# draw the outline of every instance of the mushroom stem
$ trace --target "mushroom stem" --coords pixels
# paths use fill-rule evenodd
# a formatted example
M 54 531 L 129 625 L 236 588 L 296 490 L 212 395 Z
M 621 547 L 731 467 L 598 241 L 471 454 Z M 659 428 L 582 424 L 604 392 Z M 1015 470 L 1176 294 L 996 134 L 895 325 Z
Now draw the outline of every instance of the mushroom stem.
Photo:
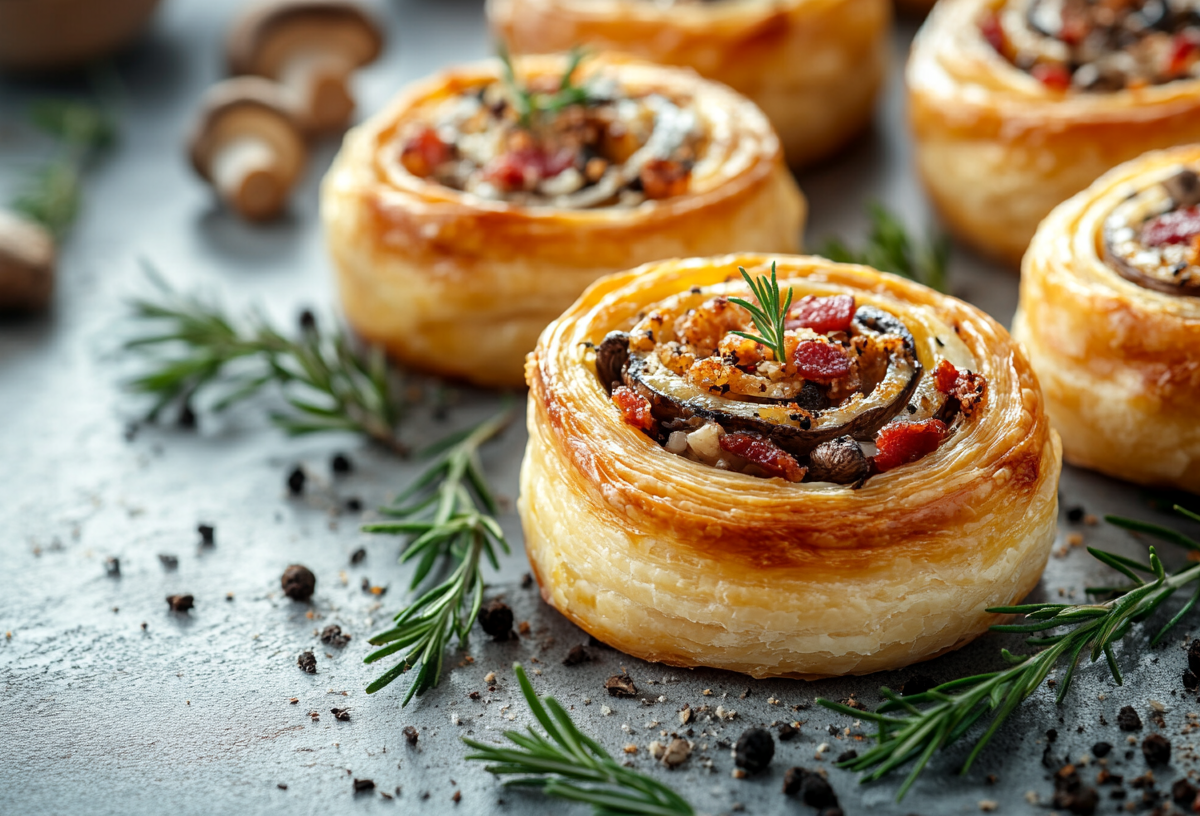
M 54 288 L 55 276 L 55 250 L 53 238 L 43 226 L 10 212 L 0 211 L 0 311 L 41 311 L 48 307 Z
M 287 60 L 280 73 L 279 80 L 289 90 L 303 114 L 303 126 L 310 131 L 326 131 L 342 129 L 348 124 L 355 110 L 355 102 L 348 86 L 349 76 L 353 68 L 352 64 L 340 55 L 314 49 L 297 53 Z
M 225 202 L 249 220 L 265 220 L 278 216 L 287 201 L 288 185 L 281 172 L 275 151 L 267 140 L 254 135 L 243 135 L 229 141 L 218 148 L 212 156 L 212 174 L 214 185 Z

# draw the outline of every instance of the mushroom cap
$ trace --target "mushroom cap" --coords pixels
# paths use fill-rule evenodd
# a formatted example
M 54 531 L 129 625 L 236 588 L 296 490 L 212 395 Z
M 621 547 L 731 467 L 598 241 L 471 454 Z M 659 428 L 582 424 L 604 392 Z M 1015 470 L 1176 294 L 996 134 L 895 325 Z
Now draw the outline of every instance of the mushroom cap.
M 364 8 L 347 0 L 269 0 L 252 6 L 232 27 L 227 42 L 227 54 L 231 72 L 236 75 L 251 74 L 277 79 L 291 56 L 302 52 L 336 52 L 355 67 L 375 61 L 382 48 L 383 34 L 380 25 Z
M 189 154 L 196 173 L 212 183 L 212 157 L 224 145 L 234 140 L 252 135 L 266 141 L 272 149 L 289 180 L 299 174 L 307 158 L 307 150 L 295 108 L 281 88 L 271 81 L 257 77 L 237 77 L 214 84 L 204 93 L 189 143 Z

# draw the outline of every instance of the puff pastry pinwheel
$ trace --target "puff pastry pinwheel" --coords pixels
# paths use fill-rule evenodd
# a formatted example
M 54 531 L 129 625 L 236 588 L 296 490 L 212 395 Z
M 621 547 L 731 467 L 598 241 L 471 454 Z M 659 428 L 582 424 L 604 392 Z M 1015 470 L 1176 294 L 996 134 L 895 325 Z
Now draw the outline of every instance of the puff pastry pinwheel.
M 985 253 L 1017 266 L 1042 217 L 1104 172 L 1147 151 L 1200 141 L 1200 20 L 1193 0 L 1131 0 L 1114 3 L 1066 0 L 947 0 L 936 7 L 916 37 L 906 73 L 917 166 L 931 197 L 953 232 Z
M 1150 153 L 1109 172 L 1084 191 L 1056 208 L 1042 223 L 1023 262 L 1019 305 L 1013 334 L 1024 344 L 1044 390 L 1048 414 L 1062 437 L 1065 458 L 1075 464 L 1138 483 L 1174 487 L 1200 492 L 1200 287 L 1200 145 Z
M 638 657 L 681 666 L 709 666 L 763 676 L 811 677 L 866 673 L 907 665 L 962 646 L 996 621 L 986 608 L 1019 600 L 1038 582 L 1054 539 L 1061 448 L 1044 412 L 1036 379 L 1018 346 L 998 324 L 972 306 L 892 275 L 812 257 L 741 255 L 662 262 L 601 280 L 544 332 L 527 363 L 529 440 L 521 474 L 520 512 L 528 555 L 546 601 L 598 639 Z M 783 303 L 751 295 L 737 270 L 743 266 L 756 287 L 769 286 L 775 259 Z M 781 333 L 767 332 L 737 298 L 768 316 L 774 307 Z
M 488 0 L 487 11 L 494 33 L 513 53 L 536 53 L 573 48 L 580 45 L 629 53 L 662 64 L 687 66 L 746 95 L 761 107 L 780 134 L 789 163 L 800 167 L 834 152 L 869 122 L 887 62 L 892 0 L 559 0 Z
M 529 57 L 512 66 L 496 61 L 464 66 L 411 86 L 391 106 L 351 132 L 323 183 L 321 209 L 347 319 L 355 330 L 410 366 L 488 386 L 521 386 L 524 355 L 534 348 L 539 332 L 599 276 L 660 258 L 738 250 L 796 251 L 807 206 L 784 162 L 777 136 L 754 103 L 689 71 L 600 55 L 581 64 L 564 56 Z

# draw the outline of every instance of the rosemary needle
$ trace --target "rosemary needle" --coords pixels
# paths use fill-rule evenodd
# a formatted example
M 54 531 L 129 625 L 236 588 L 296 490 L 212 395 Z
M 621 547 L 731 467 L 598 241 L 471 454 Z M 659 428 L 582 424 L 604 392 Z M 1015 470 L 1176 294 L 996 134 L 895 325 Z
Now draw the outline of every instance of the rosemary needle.
M 172 290 L 151 268 L 147 274 L 161 294 L 155 299 L 137 299 L 131 304 L 133 316 L 148 332 L 125 343 L 126 349 L 141 352 L 151 360 L 150 371 L 129 382 L 130 389 L 156 398 L 148 418 L 155 419 L 167 405 L 177 402 L 189 407 L 200 392 L 220 392 L 210 406 L 218 412 L 273 385 L 281 387 L 291 411 L 273 415 L 274 422 L 292 436 L 328 431 L 358 432 L 402 455 L 408 452 L 395 433 L 405 405 L 395 397 L 384 353 L 376 346 L 361 352 L 340 329 L 325 333 L 314 320 L 305 321 L 297 338 L 284 337 L 262 314 L 254 313 L 241 324 L 216 305 Z
M 596 814 L 640 816 L 691 816 L 695 812 L 686 801 L 669 787 L 648 776 L 625 767 L 612 758 L 599 744 L 581 731 L 564 708 L 552 697 L 538 698 L 521 664 L 513 665 L 523 695 L 531 711 L 544 730 L 540 732 L 530 727 L 527 732 L 507 731 L 503 735 L 516 748 L 464 738 L 463 742 L 475 751 L 466 760 L 487 762 L 486 770 L 498 776 L 518 776 L 506 781 L 505 785 L 535 788 L 550 796 L 590 804 Z
M 556 113 L 572 105 L 585 104 L 593 100 L 593 92 L 585 86 L 575 84 L 574 75 L 587 53 L 584 49 L 576 47 L 569 52 L 566 66 L 555 91 L 548 93 L 533 91 L 517 79 L 508 50 L 501 45 L 499 55 L 503 70 L 503 78 L 522 127 L 528 129 L 532 127 L 537 116 Z
M 758 302 L 755 304 L 741 298 L 729 298 L 731 302 L 749 311 L 761 335 L 754 335 L 739 330 L 732 333 L 768 347 L 773 351 L 776 360 L 782 364 L 786 359 L 784 344 L 785 321 L 792 302 L 793 290 L 789 287 L 785 301 L 781 303 L 781 295 L 776 274 L 776 265 L 773 261 L 769 282 L 765 275 L 753 280 L 743 267 L 737 268 Z
M 434 460 L 424 473 L 403 493 L 379 512 L 402 520 L 364 525 L 365 532 L 403 534 L 411 537 L 401 558 L 402 562 L 419 559 L 410 587 L 415 590 L 433 571 L 435 566 L 448 560 L 454 567 L 447 578 L 428 590 L 395 616 L 393 627 L 370 638 L 369 643 L 382 647 L 364 659 L 368 664 L 406 649 L 403 659 L 366 687 L 368 694 L 380 690 L 414 667 L 418 669 L 402 704 L 439 683 L 446 646 L 455 635 L 461 648 L 467 648 L 469 632 L 482 604 L 484 585 L 479 561 L 484 557 L 498 570 L 495 548 L 511 551 L 494 516 L 498 510 L 483 473 L 478 453 L 480 446 L 498 434 L 511 420 L 511 412 L 505 412 L 435 444 L 421 454 Z
M 948 277 L 947 270 L 950 247 L 949 241 L 944 236 L 931 238 L 926 244 L 915 244 L 897 217 L 880 204 L 872 202 L 867 209 L 871 225 L 866 244 L 859 250 L 853 250 L 837 238 L 828 239 L 820 250 L 820 254 L 836 262 L 861 264 L 911 279 L 942 292 L 948 292 Z
M 1103 656 L 1116 683 L 1123 682 L 1112 647 L 1126 636 L 1134 623 L 1144 620 L 1180 588 L 1200 579 L 1200 563 L 1168 575 L 1152 546 L 1146 563 L 1089 547 L 1090 554 L 1130 579 L 1128 586 L 1089 588 L 1089 594 L 1117 594 L 1104 603 L 1076 604 L 1039 603 L 993 608 L 989 612 L 1024 615 L 1025 623 L 991 626 L 997 632 L 1035 633 L 1066 628 L 1064 633 L 1033 636 L 1026 643 L 1044 648 L 1030 655 L 1014 655 L 1004 648 L 1001 656 L 1013 665 L 1005 670 L 956 679 L 919 694 L 901 695 L 883 687 L 880 692 L 886 701 L 874 712 L 866 712 L 818 697 L 820 705 L 877 724 L 876 746 L 839 766 L 863 773 L 862 782 L 876 780 L 911 761 L 916 763 L 897 793 L 901 800 L 935 753 L 962 738 L 980 719 L 991 718 L 960 770 L 965 774 L 988 742 L 1019 704 L 1038 688 L 1052 670 L 1066 658 L 1066 667 L 1055 702 L 1061 703 L 1070 688 L 1078 663 L 1086 651 L 1093 663 Z M 1200 552 L 1200 542 L 1162 526 L 1108 515 L 1107 522 Z M 1200 600 L 1200 583 L 1190 599 L 1150 640 L 1151 646 L 1159 642 Z M 1199 516 L 1177 505 L 1174 509 L 1189 519 L 1200 521 Z

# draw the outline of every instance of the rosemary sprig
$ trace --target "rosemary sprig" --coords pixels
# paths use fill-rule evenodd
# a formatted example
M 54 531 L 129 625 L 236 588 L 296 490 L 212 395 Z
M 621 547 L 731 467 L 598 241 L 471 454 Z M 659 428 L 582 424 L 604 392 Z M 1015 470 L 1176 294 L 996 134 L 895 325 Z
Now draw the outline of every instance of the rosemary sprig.
M 949 240 L 944 236 L 934 237 L 924 244 L 917 244 L 910 237 L 900 220 L 879 203 L 870 203 L 867 210 L 872 225 L 865 244 L 859 251 L 851 250 L 841 239 L 829 238 L 818 253 L 836 262 L 862 264 L 911 279 L 942 292 L 948 292 L 948 279 L 947 270 L 950 248 Z
M 789 287 L 786 299 L 781 305 L 781 297 L 776 274 L 776 265 L 773 261 L 769 282 L 764 275 L 756 279 L 751 278 L 744 268 L 739 267 L 739 271 L 757 300 L 757 305 L 741 298 L 730 298 L 730 301 L 749 311 L 760 336 L 736 330 L 732 333 L 768 347 L 774 352 L 775 359 L 782 364 L 785 360 L 784 341 L 785 321 L 792 302 L 793 290 Z
M 885 687 L 879 691 L 886 701 L 874 712 L 865 712 L 823 698 L 816 701 L 824 707 L 876 723 L 876 747 L 839 766 L 864 773 L 861 782 L 874 781 L 912 760 L 916 763 L 897 794 L 900 801 L 936 752 L 963 737 L 977 721 L 990 716 L 990 724 L 976 741 L 960 772 L 965 774 L 995 733 L 1023 700 L 1033 693 L 1064 657 L 1067 661 L 1055 703 L 1061 703 L 1070 688 L 1078 663 L 1086 650 L 1093 663 L 1103 656 L 1116 683 L 1124 683 L 1112 647 L 1128 634 L 1133 624 L 1144 620 L 1180 588 L 1200 578 L 1200 563 L 1168 576 L 1153 546 L 1149 548 L 1149 564 L 1089 547 L 1090 554 L 1130 578 L 1130 585 L 1089 589 L 1089 593 L 1119 593 L 1108 602 L 1079 605 L 1039 603 L 994 608 L 989 612 L 1024 615 L 1025 623 L 991 626 L 997 632 L 1037 633 L 1059 628 L 1069 631 L 1028 638 L 1028 645 L 1044 647 L 1031 655 L 1015 655 L 1002 648 L 1002 657 L 1014 665 L 1005 670 L 956 679 L 919 694 L 900 695 Z M 1200 552 L 1200 542 L 1161 526 L 1108 515 L 1106 521 Z M 1200 599 L 1200 584 L 1189 600 L 1150 640 L 1151 646 L 1159 642 Z M 1199 516 L 1177 505 L 1174 509 L 1192 520 L 1200 521 Z
M 298 338 L 289 338 L 277 331 L 261 313 L 254 312 L 240 325 L 219 306 L 172 290 L 152 269 L 146 270 L 161 294 L 155 299 L 136 299 L 131 305 L 134 318 L 147 326 L 149 332 L 126 342 L 125 348 L 147 354 L 154 361 L 150 371 L 130 381 L 129 388 L 156 398 L 147 418 L 153 420 L 172 402 L 189 407 L 200 392 L 221 391 L 210 407 L 218 412 L 257 393 L 269 385 L 280 386 L 292 412 L 273 414 L 274 423 L 293 436 L 328 431 L 348 431 L 362 434 L 403 456 L 407 451 L 395 432 L 405 406 L 394 394 L 384 353 L 377 347 L 359 351 L 340 329 L 324 332 L 307 312 Z
M 554 114 L 573 105 L 586 104 L 593 99 L 593 93 L 588 87 L 574 84 L 574 76 L 580 64 L 587 54 L 584 49 L 577 47 L 569 52 L 567 65 L 555 91 L 550 93 L 532 91 L 517 79 L 507 48 L 500 46 L 499 57 L 502 63 L 504 81 L 523 128 L 530 129 L 539 117 Z
M 404 658 L 367 687 L 368 694 L 378 691 L 415 666 L 420 666 L 402 704 L 439 683 L 447 644 L 453 634 L 463 650 L 467 647 L 470 630 L 482 604 L 484 585 L 479 564 L 483 556 L 498 570 L 495 548 L 511 551 L 494 516 L 498 510 L 483 473 L 478 452 L 481 445 L 498 434 L 512 417 L 508 411 L 436 443 L 422 455 L 435 458 L 423 475 L 381 512 L 403 520 L 364 525 L 365 532 L 403 534 L 410 537 L 401 558 L 402 563 L 420 558 L 410 586 L 415 590 L 431 573 L 435 566 L 448 560 L 455 565 L 449 576 L 427 591 L 395 616 L 393 627 L 370 638 L 370 644 L 384 646 L 365 657 L 369 664 L 407 648 Z
M 57 239 L 61 239 L 78 214 L 82 197 L 81 182 L 82 171 L 95 153 L 111 144 L 115 138 L 116 129 L 111 116 L 99 106 L 71 100 L 44 100 L 31 107 L 30 119 L 36 126 L 56 138 L 60 144 L 56 157 L 34 171 L 28 178 L 12 204 L 14 210 L 41 224 Z
M 504 737 L 518 748 L 486 743 L 468 738 L 462 740 L 476 752 L 467 755 L 466 760 L 489 762 L 485 769 L 498 776 L 520 775 L 506 781 L 505 785 L 537 788 L 547 795 L 592 805 L 595 814 L 625 814 L 641 816 L 691 816 L 693 809 L 684 799 L 667 786 L 650 777 L 627 768 L 617 762 L 597 743 L 576 726 L 565 709 L 552 697 L 538 698 L 521 665 L 517 663 L 514 667 L 525 700 L 545 732 L 541 734 L 531 726 L 526 733 L 506 730 Z

